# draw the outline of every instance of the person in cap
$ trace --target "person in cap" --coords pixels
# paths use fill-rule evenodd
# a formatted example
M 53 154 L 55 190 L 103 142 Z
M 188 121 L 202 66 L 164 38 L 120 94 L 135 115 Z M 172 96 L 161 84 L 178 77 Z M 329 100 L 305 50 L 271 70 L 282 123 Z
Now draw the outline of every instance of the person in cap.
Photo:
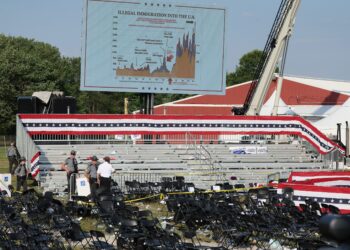
M 70 153 L 70 156 L 62 163 L 61 168 L 62 170 L 66 171 L 67 175 L 68 191 L 74 193 L 75 191 L 75 181 L 76 175 L 73 175 L 78 173 L 78 163 L 76 159 L 76 151 L 72 150 Z
M 100 186 L 98 194 L 109 194 L 111 189 L 111 176 L 114 171 L 114 170 L 111 164 L 110 163 L 110 158 L 111 157 L 107 156 L 103 158 L 104 160 L 104 162 L 103 163 L 99 165 L 97 172 L 97 180 Z
M 7 150 L 7 156 L 9 164 L 9 173 L 13 174 L 14 169 L 18 166 L 18 160 L 20 157 L 20 155 L 14 142 L 12 142 Z
M 20 191 L 21 187 L 23 187 L 23 191 L 26 191 L 27 189 L 27 179 L 29 172 L 26 165 L 26 158 L 21 156 L 19 165 L 14 169 L 14 172 L 17 177 L 17 185 L 16 190 L 19 191 Z
M 91 197 L 94 202 L 96 199 L 96 191 L 98 187 L 97 178 L 97 171 L 99 167 L 100 163 L 99 164 L 98 159 L 96 156 L 92 156 L 91 159 L 91 161 L 89 162 L 84 174 L 85 176 L 89 181 L 90 185 Z

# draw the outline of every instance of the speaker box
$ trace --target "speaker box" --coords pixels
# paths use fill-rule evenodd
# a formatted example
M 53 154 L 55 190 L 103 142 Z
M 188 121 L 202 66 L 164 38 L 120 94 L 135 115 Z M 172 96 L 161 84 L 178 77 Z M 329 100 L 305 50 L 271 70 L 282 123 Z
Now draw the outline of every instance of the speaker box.
M 22 96 L 17 98 L 17 104 L 18 108 L 17 113 L 22 114 L 30 114 L 37 113 L 38 111 L 38 101 L 36 97 L 30 96 Z
M 76 99 L 73 97 L 68 96 L 66 97 L 54 97 L 52 100 L 51 113 L 60 114 L 67 114 L 69 108 L 69 113 L 72 114 L 76 113 Z

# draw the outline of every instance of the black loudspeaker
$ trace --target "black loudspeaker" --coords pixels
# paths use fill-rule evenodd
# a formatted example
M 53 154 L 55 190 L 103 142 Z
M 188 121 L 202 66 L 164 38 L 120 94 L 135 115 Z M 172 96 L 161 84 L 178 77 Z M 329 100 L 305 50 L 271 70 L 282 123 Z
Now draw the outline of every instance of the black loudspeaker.
M 52 100 L 51 113 L 60 114 L 67 114 L 69 108 L 69 113 L 72 114 L 76 113 L 76 99 L 73 97 L 67 96 L 69 97 L 54 97 Z
M 17 104 L 18 108 L 17 113 L 22 114 L 30 114 L 37 113 L 38 111 L 38 101 L 36 97 L 32 96 L 22 96 L 17 98 Z

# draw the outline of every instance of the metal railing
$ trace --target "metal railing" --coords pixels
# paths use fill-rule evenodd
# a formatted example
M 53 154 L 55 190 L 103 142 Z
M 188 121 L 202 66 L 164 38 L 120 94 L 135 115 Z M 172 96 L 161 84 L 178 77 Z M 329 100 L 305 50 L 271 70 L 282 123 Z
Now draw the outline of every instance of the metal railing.
M 78 194 L 77 193 L 77 184 L 76 182 L 77 178 L 81 178 L 79 177 L 84 175 L 81 173 L 72 173 L 70 176 L 69 183 L 70 181 L 70 187 L 68 191 L 69 191 L 69 200 L 72 201 L 72 195 Z
M 215 171 L 214 166 L 213 159 L 209 151 L 201 144 L 198 147 L 199 160 L 201 165 L 209 166 L 212 172 L 214 172 Z
M 134 172 L 132 173 L 118 172 L 112 174 L 112 178 L 118 185 L 121 191 L 127 193 L 128 189 L 128 188 L 125 183 L 127 182 L 136 181 L 142 183 L 156 182 L 159 183 L 161 182 L 162 175 L 158 173 L 140 173 Z
M 197 144 L 197 139 L 194 135 L 190 134 L 188 134 L 188 136 L 190 140 L 188 144 L 187 153 L 189 153 L 189 149 L 193 151 L 194 159 L 198 161 L 201 167 L 208 167 L 210 170 L 210 175 L 214 177 L 218 181 L 225 179 L 225 173 L 223 172 L 223 168 L 221 164 L 217 162 L 215 162 L 211 154 L 208 150 L 204 145 L 202 139 L 199 144 Z M 208 144 L 212 144 L 214 143 L 211 139 Z
M 102 144 L 100 143 L 109 144 L 249 144 L 258 143 L 265 144 L 290 143 L 295 140 L 298 140 L 295 135 L 278 136 L 268 135 L 249 135 L 227 134 L 222 133 L 218 135 L 206 134 L 195 134 L 185 133 L 187 134 L 151 135 L 107 135 L 109 134 L 101 135 L 58 135 L 44 134 L 32 135 L 32 139 L 37 145 L 44 144 Z
M 203 164 L 209 166 L 211 170 L 212 174 L 212 175 L 216 177 L 216 181 L 222 181 L 226 179 L 225 177 L 226 175 L 224 169 L 224 168 L 220 163 L 215 161 L 211 154 L 205 146 L 201 144 L 199 147 L 200 149 L 200 157 L 201 161 L 203 158 Z

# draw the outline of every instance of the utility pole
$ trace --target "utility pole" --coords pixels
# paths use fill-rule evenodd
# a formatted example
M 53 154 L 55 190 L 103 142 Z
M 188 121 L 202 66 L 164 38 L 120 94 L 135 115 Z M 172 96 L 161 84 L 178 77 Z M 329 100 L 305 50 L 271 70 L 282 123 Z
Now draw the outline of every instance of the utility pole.
M 142 93 L 144 94 L 140 94 L 140 102 L 141 106 L 140 111 L 141 114 L 149 115 L 153 115 L 154 101 L 154 94 L 152 93 Z M 152 144 L 153 142 L 153 135 L 149 134 L 150 135 L 144 135 L 144 143 L 147 144 Z
M 128 97 L 124 98 L 124 114 L 128 114 L 128 107 L 129 101 L 128 103 L 128 98 L 126 98 Z
M 350 144 L 350 134 L 348 121 L 345 122 L 346 126 L 346 157 L 349 157 L 350 155 L 350 148 L 349 150 Z

